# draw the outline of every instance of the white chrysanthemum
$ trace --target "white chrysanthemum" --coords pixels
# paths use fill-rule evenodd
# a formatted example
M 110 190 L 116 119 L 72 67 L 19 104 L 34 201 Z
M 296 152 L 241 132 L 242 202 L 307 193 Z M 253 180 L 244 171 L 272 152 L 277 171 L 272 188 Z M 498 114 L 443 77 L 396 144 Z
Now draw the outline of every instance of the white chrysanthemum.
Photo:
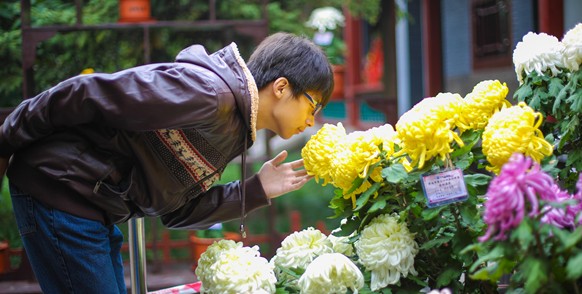
M 332 7 L 322 7 L 313 10 L 308 21 L 306 22 L 306 26 L 317 29 L 317 30 L 322 32 L 327 31 L 331 31 L 335 30 L 338 26 L 343 27 L 345 23 L 345 17 L 339 9 Z
M 273 258 L 275 266 L 292 269 L 305 269 L 316 257 L 325 253 L 332 253 L 333 249 L 331 241 L 327 239 L 327 236 L 320 231 L 313 228 L 314 227 L 310 227 L 301 231 L 292 233 L 283 240 L 280 247 L 277 249 L 276 254 Z
M 354 255 L 354 249 L 352 243 L 349 242 L 349 237 L 343 236 L 335 236 L 331 234 L 328 237 L 328 238 L 332 244 L 332 247 L 334 252 L 343 254 L 347 256 L 351 256 Z
M 565 64 L 567 68 L 573 71 L 577 71 L 582 63 L 582 23 L 579 23 L 565 34 L 562 40 L 564 47 Z
M 562 69 L 565 68 L 563 52 L 564 46 L 556 37 L 543 33 L 538 34 L 530 32 L 524 36 L 522 41 L 518 43 L 513 53 L 513 61 L 515 68 L 516 75 L 520 85 L 524 83 L 524 77 L 534 71 L 540 75 L 544 75 L 546 71 L 550 70 L 552 77 L 562 72 Z
M 241 242 L 237 242 L 230 240 L 222 240 L 215 242 L 209 246 L 205 252 L 201 255 L 196 268 L 195 273 L 199 280 L 201 281 L 209 279 L 214 273 L 213 272 L 212 266 L 216 261 L 217 259 L 224 251 L 235 248 L 241 248 L 244 244 Z
M 390 215 L 385 214 L 379 216 L 374 219 L 362 230 L 360 238 L 355 244 L 356 251 L 359 257 L 359 262 L 365 266 L 366 270 L 371 271 L 371 290 L 375 291 L 392 284 L 396 284 L 400 279 L 401 275 L 405 277 L 410 273 L 416 275 L 417 273 L 414 268 L 414 259 L 418 251 L 418 246 L 414 239 L 414 234 L 410 233 L 405 223 L 399 223 L 397 214 Z
M 218 255 L 215 262 L 211 267 L 213 274 L 200 281 L 202 282 L 201 293 L 207 293 L 226 294 L 230 293 L 235 294 L 275 293 L 276 289 L 275 285 L 277 280 L 274 273 L 274 266 L 268 262 L 268 260 L 260 256 L 257 245 L 253 247 L 248 247 L 232 248 L 225 251 Z
M 342 294 L 347 293 L 348 289 L 357 294 L 359 289 L 364 286 L 364 278 L 362 273 L 356 265 L 347 257 L 339 253 L 324 254 L 318 257 L 307 267 L 305 272 L 300 278 L 298 284 L 300 289 L 300 293 L 317 294 L 331 294 L 335 293 Z

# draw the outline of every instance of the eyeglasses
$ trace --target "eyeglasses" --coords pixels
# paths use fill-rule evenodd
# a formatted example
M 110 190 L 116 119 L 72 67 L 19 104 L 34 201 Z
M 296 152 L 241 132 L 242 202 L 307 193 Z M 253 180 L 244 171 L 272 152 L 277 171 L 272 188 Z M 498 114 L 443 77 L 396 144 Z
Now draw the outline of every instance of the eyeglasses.
M 323 105 L 316 102 L 315 101 L 309 94 L 305 93 L 304 94 L 304 95 L 310 102 L 313 106 L 314 109 L 312 113 L 313 116 L 317 115 L 321 109 L 322 109 Z

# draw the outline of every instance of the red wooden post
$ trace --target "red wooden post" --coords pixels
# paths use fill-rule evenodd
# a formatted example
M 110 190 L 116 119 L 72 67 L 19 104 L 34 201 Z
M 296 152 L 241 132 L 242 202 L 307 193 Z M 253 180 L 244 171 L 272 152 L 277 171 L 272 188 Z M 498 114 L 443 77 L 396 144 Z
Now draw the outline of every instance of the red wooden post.
M 324 234 L 327 235 L 330 233 L 326 227 L 325 222 L 321 220 L 320 220 L 316 222 L 316 228 Z
M 554 36 L 560 39 L 563 37 L 564 31 L 564 15 L 563 11 L 564 9 L 563 0 L 538 0 L 538 15 L 540 28 L 540 32 L 546 33 Z
M 293 210 L 295 211 L 291 211 L 290 216 L 290 225 L 291 233 L 296 231 L 300 231 L 301 229 L 301 214 L 299 211 Z
M 361 55 L 361 21 L 353 18 L 346 8 L 344 8 L 344 14 L 346 17 L 344 31 L 344 37 L 347 49 L 346 56 L 345 74 L 344 83 L 345 81 L 344 89 L 345 103 L 347 119 L 348 124 L 352 126 L 358 125 L 360 120 L 359 113 L 359 105 L 356 100 L 355 94 L 355 85 L 359 83 L 361 79 L 360 74 L 360 63 L 359 59 Z
M 423 29 L 422 39 L 423 43 L 423 54 L 426 61 L 423 69 L 424 79 L 424 95 L 427 97 L 433 97 L 442 91 L 443 86 L 442 69 L 442 48 L 441 25 L 441 0 L 423 0 L 422 5 L 423 19 L 422 23 Z

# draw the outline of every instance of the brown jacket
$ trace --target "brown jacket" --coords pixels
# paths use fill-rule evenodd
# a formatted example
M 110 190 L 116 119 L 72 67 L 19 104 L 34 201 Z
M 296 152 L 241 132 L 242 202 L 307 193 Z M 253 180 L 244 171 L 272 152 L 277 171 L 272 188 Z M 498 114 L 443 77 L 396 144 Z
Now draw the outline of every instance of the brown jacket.
M 208 56 L 203 47 L 195 45 L 185 49 L 177 57 L 176 62 L 145 65 L 111 74 L 93 74 L 74 77 L 63 82 L 33 98 L 23 101 L 7 119 L 0 129 L 0 156 L 13 156 L 7 172 L 10 182 L 47 205 L 79 216 L 102 221 L 107 224 L 123 222 L 134 216 L 160 216 L 166 227 L 200 229 L 241 216 L 241 185 L 239 181 L 223 185 L 213 185 L 227 164 L 252 144 L 255 138 L 258 101 L 258 89 L 234 43 Z M 246 180 L 246 212 L 270 204 L 257 176 Z

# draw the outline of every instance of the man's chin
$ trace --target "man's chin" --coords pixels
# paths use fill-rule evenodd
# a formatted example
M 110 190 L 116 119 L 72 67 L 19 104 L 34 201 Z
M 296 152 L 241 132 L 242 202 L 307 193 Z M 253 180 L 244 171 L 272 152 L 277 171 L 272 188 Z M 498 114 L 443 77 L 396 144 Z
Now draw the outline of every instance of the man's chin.
M 285 132 L 283 133 L 278 133 L 278 136 L 281 137 L 281 138 L 287 140 L 285 139 L 289 139 L 298 133 Z

